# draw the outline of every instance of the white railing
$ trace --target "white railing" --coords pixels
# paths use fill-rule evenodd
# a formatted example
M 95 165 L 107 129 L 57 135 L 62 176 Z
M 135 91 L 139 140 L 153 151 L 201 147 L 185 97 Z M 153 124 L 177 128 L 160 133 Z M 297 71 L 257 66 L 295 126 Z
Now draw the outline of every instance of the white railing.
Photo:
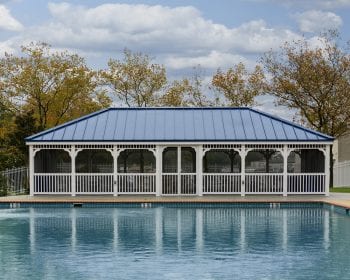
M 76 193 L 79 194 L 108 194 L 113 193 L 113 174 L 109 173 L 80 173 L 76 174 Z
M 126 173 L 120 174 L 120 172 L 117 176 L 117 184 L 118 188 L 117 192 L 120 194 L 155 194 L 156 192 L 156 188 L 155 184 L 156 180 L 156 175 L 152 173 Z
M 326 177 L 324 173 L 294 173 L 292 174 L 288 174 L 287 185 L 287 192 L 290 194 L 302 194 L 306 193 L 311 194 L 316 194 L 325 193 L 325 177 Z
M 116 180 L 116 192 L 119 194 L 156 194 L 156 174 L 152 173 L 118 173 Z M 323 173 L 289 173 L 287 176 L 287 194 L 324 194 L 326 190 L 326 175 Z M 111 173 L 78 173 L 75 180 L 76 190 L 76 194 L 112 194 L 114 191 L 114 175 Z M 283 174 L 279 173 L 250 173 L 245 175 L 245 194 L 283 194 Z M 235 173 L 207 173 L 203 175 L 203 194 L 239 194 L 241 191 L 241 174 Z M 34 194 L 71 194 L 72 190 L 71 173 L 34 173 Z M 162 173 L 161 195 L 192 195 L 196 194 L 197 182 L 197 173 Z
M 71 192 L 71 174 L 69 173 L 55 173 L 57 174 L 49 173 L 51 174 L 45 173 L 35 173 L 34 176 L 34 194 L 50 194 L 55 193 L 66 194 L 70 194 Z
M 162 176 L 162 193 L 163 195 L 174 194 L 178 194 L 178 174 L 176 173 L 163 173 Z
M 208 174 L 203 174 L 203 194 L 225 194 L 240 193 L 241 191 L 241 176 L 240 174 L 232 173 L 206 173 Z
M 332 184 L 336 187 L 341 187 L 350 186 L 350 161 L 346 161 L 339 163 L 335 164 L 333 169 L 334 173 L 334 184 Z
M 6 185 L 10 194 L 21 194 L 26 193 L 29 189 L 29 171 L 28 167 L 18 167 L 20 168 L 7 169 L 9 170 L 1 171 L 0 173 L 6 180 Z
M 264 173 L 259 173 L 255 174 L 246 174 L 245 179 L 245 193 L 264 194 L 279 194 L 283 193 L 283 174 L 279 173 L 280 174 Z
M 162 176 L 162 194 L 165 195 L 191 195 L 196 194 L 196 173 L 185 173 L 181 174 L 173 173 L 163 173 Z M 180 187 L 178 184 L 179 176 L 180 178 Z
M 192 194 L 196 194 L 196 173 L 187 173 L 185 174 L 181 174 L 181 185 L 180 194 L 185 194 L 189 195 Z

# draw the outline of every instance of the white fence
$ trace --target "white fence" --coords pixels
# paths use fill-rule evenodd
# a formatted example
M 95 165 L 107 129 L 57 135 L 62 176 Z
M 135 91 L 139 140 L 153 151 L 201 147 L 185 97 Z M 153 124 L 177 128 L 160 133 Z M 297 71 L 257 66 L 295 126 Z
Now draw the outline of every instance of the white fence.
M 270 194 L 282 194 L 283 192 L 283 174 L 279 173 L 278 174 L 264 173 L 259 173 L 255 174 L 246 174 L 245 179 L 245 191 L 248 195 L 248 193 L 255 194 L 261 194 L 265 193 Z
M 156 192 L 156 185 L 155 187 L 156 176 L 155 174 L 143 173 L 125 173 L 121 174 L 117 174 L 117 184 L 118 188 L 117 192 L 120 194 L 155 194 Z
M 350 186 L 350 161 L 346 161 L 339 163 L 335 164 L 333 169 L 334 173 L 334 184 L 332 184 L 336 187 L 341 187 Z
M 77 174 L 76 175 L 76 194 L 106 194 L 113 193 L 113 174 L 109 173 L 79 173 Z
M 173 194 L 178 194 L 178 174 L 174 173 L 163 173 L 162 176 L 162 194 L 168 195 Z
M 325 182 L 326 177 L 325 174 L 321 173 L 317 174 L 318 173 L 312 173 L 308 174 L 302 173 L 296 173 L 292 174 L 288 174 L 287 185 L 287 192 L 290 194 L 294 194 L 305 193 L 314 194 L 325 193 L 326 189 L 326 180 Z
M 181 187 L 180 194 L 190 195 L 192 194 L 196 194 L 196 173 L 189 173 L 185 174 L 181 174 Z
M 245 183 L 245 194 L 282 194 L 284 190 L 284 181 L 286 184 L 286 190 L 287 194 L 322 194 L 326 193 L 326 175 L 323 173 L 289 173 L 285 179 L 283 173 L 246 173 L 243 181 L 240 173 L 204 173 L 202 179 L 203 194 L 239 194 L 243 192 L 242 183 Z M 156 194 L 156 185 L 157 179 L 155 173 L 118 173 L 116 177 L 111 173 L 77 173 L 75 176 L 75 194 L 113 194 L 114 190 L 118 194 Z M 196 195 L 198 189 L 196 173 L 162 173 L 161 178 L 161 187 L 160 191 L 161 195 Z M 42 173 L 34 173 L 34 194 L 72 194 L 72 178 L 70 173 L 58 173 L 54 174 Z
M 58 173 L 54 174 L 40 173 L 36 173 L 34 176 L 34 194 L 48 194 L 55 193 L 66 194 L 70 194 L 71 192 L 71 174 L 69 173 Z
M 167 195 L 191 195 L 196 194 L 196 173 L 186 173 L 182 174 L 172 173 L 163 173 L 162 176 L 162 194 Z M 179 182 L 179 177 L 180 179 L 180 185 Z
M 203 194 L 227 194 L 232 193 L 230 194 L 240 193 L 241 191 L 241 176 L 240 174 L 230 173 L 207 173 L 203 175 Z
M 23 194 L 28 192 L 29 188 L 29 174 L 28 167 L 18 167 L 20 168 L 16 168 L 7 170 L 0 172 L 3 177 L 5 178 L 7 187 L 10 194 Z

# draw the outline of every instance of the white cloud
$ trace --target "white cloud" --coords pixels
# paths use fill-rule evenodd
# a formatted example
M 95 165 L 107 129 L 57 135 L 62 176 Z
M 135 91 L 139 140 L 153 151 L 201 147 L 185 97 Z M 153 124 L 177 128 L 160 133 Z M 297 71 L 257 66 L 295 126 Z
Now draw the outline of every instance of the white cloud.
M 4 41 L 0 41 L 0 57 L 2 57 L 6 54 L 4 53 L 12 54 L 16 52 L 16 48 L 13 40 L 11 39 Z
M 22 30 L 23 27 L 22 24 L 13 17 L 10 12 L 4 5 L 0 5 L 0 29 L 12 31 L 18 31 Z
M 248 22 L 240 26 L 233 28 L 204 19 L 201 14 L 196 8 L 189 6 L 172 8 L 158 5 L 154 6 L 144 5 L 114 4 L 105 4 L 92 8 L 64 3 L 49 3 L 49 10 L 53 19 L 47 24 L 35 27 L 26 31 L 26 36 L 38 40 L 44 40 L 56 46 L 61 47 L 93 51 L 108 52 L 119 52 L 126 47 L 132 50 L 158 54 L 157 55 L 180 53 L 183 57 L 189 56 L 196 57 L 210 56 L 205 63 L 210 64 L 209 60 L 219 53 L 223 55 L 229 53 L 259 54 L 270 49 L 275 48 L 285 41 L 299 38 L 298 35 L 287 29 L 278 29 L 270 27 L 262 20 Z
M 314 8 L 331 9 L 335 9 L 345 7 L 349 7 L 350 5 L 350 0 L 252 0 L 250 1 L 257 2 L 271 2 L 288 6 L 294 6 L 308 8 Z
M 299 13 L 294 16 L 299 26 L 299 29 L 303 32 L 314 32 L 319 33 L 317 32 L 325 31 L 331 29 L 337 29 L 342 25 L 342 21 L 341 17 L 331 12 L 325 12 L 317 10 L 312 10 L 301 13 Z
M 191 68 L 199 65 L 204 68 L 208 68 L 213 69 L 230 67 L 234 64 L 241 62 L 247 63 L 247 59 L 242 56 L 228 53 L 223 53 L 216 51 L 212 51 L 205 55 L 192 57 L 178 56 L 172 56 L 165 59 L 164 63 L 169 67 L 173 69 Z
M 296 114 L 296 110 L 293 110 L 284 106 L 276 106 L 276 98 L 270 95 L 264 95 L 262 96 L 258 96 L 256 100 L 259 104 L 256 108 L 262 111 L 273 115 L 290 121 L 295 121 L 294 118 Z

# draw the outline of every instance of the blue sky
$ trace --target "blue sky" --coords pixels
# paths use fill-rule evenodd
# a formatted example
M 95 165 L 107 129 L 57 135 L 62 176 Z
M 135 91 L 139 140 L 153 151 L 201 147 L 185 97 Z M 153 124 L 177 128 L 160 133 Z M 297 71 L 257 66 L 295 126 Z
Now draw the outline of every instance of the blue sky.
M 94 68 L 105 68 L 109 57 L 119 58 L 124 48 L 149 54 L 158 62 L 165 65 L 170 75 L 180 77 L 189 74 L 194 66 L 200 65 L 208 80 L 218 67 L 225 69 L 239 62 L 243 62 L 252 68 L 262 54 L 271 49 L 277 49 L 283 42 L 300 39 L 302 35 L 306 36 L 312 44 L 317 44 L 317 35 L 328 28 L 338 28 L 344 41 L 349 40 L 350 0 L 220 0 L 216 1 L 202 0 L 188 0 L 166 1 L 146 0 L 116 1 L 78 0 L 65 2 L 59 1 L 27 0 L 0 0 L 0 57 L 6 52 L 17 54 L 19 47 L 32 41 L 42 41 L 51 44 L 54 49 L 66 49 L 86 57 L 89 65 Z M 269 111 L 276 110 L 271 107 Z

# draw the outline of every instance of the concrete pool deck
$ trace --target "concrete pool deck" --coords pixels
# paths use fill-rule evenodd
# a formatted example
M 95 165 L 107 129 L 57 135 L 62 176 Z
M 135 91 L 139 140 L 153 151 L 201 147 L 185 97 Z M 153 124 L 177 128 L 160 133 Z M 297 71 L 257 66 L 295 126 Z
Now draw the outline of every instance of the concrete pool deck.
M 195 196 L 166 196 L 156 197 L 152 195 L 123 195 L 116 197 L 104 195 L 82 195 L 73 197 L 65 195 L 39 195 L 31 197 L 27 195 L 0 197 L 0 203 L 263 203 L 286 203 L 290 202 L 299 203 L 325 203 L 350 209 L 350 194 L 344 193 L 331 193 L 328 197 L 321 195 L 292 195 L 285 197 L 278 195 L 248 195 L 244 197 L 237 195 L 206 195 L 201 197 Z

